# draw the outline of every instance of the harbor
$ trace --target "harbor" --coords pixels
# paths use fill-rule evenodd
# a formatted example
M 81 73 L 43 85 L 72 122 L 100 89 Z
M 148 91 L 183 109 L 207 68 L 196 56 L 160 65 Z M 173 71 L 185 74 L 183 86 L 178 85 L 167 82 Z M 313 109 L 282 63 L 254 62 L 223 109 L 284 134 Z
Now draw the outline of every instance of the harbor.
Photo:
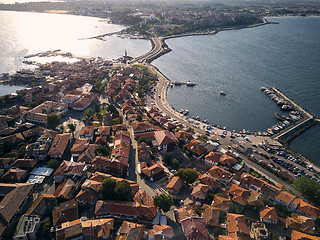
M 284 145 L 288 145 L 288 144 L 292 139 L 301 134 L 307 129 L 313 126 L 318 123 L 319 123 L 319 119 L 301 106 L 288 97 L 282 92 L 278 89 L 273 87 L 274 88 L 268 88 L 262 87 L 261 90 L 263 91 L 273 100 L 280 106 L 281 110 L 285 112 L 290 111 L 288 116 L 285 115 L 275 114 L 277 118 L 282 121 L 268 129 L 267 131 L 273 139 L 278 141 Z

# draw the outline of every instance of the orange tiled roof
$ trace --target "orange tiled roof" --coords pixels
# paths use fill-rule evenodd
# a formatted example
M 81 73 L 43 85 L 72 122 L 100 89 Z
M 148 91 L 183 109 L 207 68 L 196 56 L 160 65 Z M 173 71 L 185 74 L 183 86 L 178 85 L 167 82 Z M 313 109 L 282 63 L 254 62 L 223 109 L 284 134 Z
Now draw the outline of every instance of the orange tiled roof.
M 246 220 L 244 215 L 228 213 L 227 212 L 228 230 L 229 236 L 230 236 L 235 239 L 238 239 L 238 236 L 241 234 L 249 235 L 249 228 L 247 225 Z
M 278 220 L 278 216 L 274 207 L 268 207 L 266 208 L 261 211 L 260 212 L 260 219 L 263 221 L 272 221 L 277 222 Z
M 168 189 L 170 189 L 177 193 L 178 193 L 183 185 L 183 181 L 180 177 L 176 176 L 174 176 L 171 180 L 166 187 Z
M 193 189 L 192 193 L 191 194 L 194 198 L 204 200 L 206 197 L 207 193 L 209 189 L 209 186 L 205 185 L 201 183 L 198 183 Z
M 320 240 L 320 237 L 314 236 L 304 233 L 293 230 L 291 234 L 291 240 L 302 240 L 306 239 L 311 240 Z
M 232 200 L 235 202 L 240 203 L 238 204 L 244 205 L 246 204 L 248 199 L 250 195 L 250 191 L 241 187 L 238 186 L 234 184 L 232 184 L 230 189 L 229 192 L 232 196 Z
M 290 202 L 292 202 L 294 200 L 295 196 L 285 191 L 281 191 L 279 195 L 276 198 L 282 202 L 287 203 L 285 204 L 290 204 Z

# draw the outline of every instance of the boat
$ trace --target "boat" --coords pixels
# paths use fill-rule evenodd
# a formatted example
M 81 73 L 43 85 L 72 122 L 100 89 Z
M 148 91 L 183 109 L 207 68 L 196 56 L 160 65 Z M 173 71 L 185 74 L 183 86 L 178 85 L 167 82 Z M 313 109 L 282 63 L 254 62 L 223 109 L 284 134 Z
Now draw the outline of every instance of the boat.
M 192 81 L 188 81 L 186 85 L 189 86 L 194 86 L 196 84 L 191 82 Z
M 219 93 L 221 94 L 219 95 L 226 95 L 226 93 L 225 92 L 221 90 Z
M 187 110 L 186 108 L 183 112 L 184 115 L 187 115 L 189 112 L 188 108 Z
M 265 91 L 266 89 L 266 87 L 261 87 L 261 91 Z

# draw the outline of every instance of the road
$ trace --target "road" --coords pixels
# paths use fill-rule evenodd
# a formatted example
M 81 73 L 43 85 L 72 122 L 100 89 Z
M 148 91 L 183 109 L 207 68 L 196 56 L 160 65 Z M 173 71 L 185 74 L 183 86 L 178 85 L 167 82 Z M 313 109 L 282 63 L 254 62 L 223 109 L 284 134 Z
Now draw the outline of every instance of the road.
M 172 118 L 179 121 L 184 125 L 193 128 L 195 132 L 201 135 L 205 134 L 205 130 L 202 128 L 207 125 L 199 122 L 199 128 L 187 121 L 185 116 L 177 112 L 168 104 L 167 99 L 167 92 L 168 86 L 170 82 L 164 75 L 151 65 L 147 63 L 147 66 L 157 74 L 159 80 L 154 90 L 153 100 L 149 95 L 149 102 L 154 101 L 154 102 L 157 107 L 161 112 L 166 114 Z M 252 168 L 259 173 L 263 175 L 268 179 L 274 183 L 283 185 L 286 189 L 292 191 L 293 193 L 301 198 L 303 198 L 300 192 L 287 183 L 280 179 L 264 168 L 248 159 L 244 154 L 239 154 L 240 156 L 245 162 L 248 167 Z M 222 149 L 228 149 L 228 146 L 232 144 L 231 132 L 227 132 L 227 136 L 223 138 L 219 138 L 220 145 Z M 223 130 L 216 128 L 215 127 L 210 136 L 215 138 L 222 135 Z M 260 141 L 264 140 L 271 141 L 270 137 L 263 137 L 261 136 L 257 138 Z
M 162 38 L 158 38 L 154 37 L 150 39 L 152 42 L 153 46 L 151 50 L 147 53 L 143 55 L 133 59 L 130 63 L 138 63 L 147 62 L 149 60 L 154 58 L 164 50 L 162 47 L 163 43 L 162 40 L 163 42 Z

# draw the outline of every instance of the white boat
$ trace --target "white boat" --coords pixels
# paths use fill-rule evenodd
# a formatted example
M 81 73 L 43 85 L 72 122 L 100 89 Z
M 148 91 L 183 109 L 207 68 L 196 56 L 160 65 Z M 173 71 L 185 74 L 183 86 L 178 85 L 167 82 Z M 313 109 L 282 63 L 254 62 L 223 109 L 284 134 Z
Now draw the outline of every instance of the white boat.
M 219 95 L 226 95 L 226 93 L 225 92 L 221 90 L 219 93 L 221 94 Z

